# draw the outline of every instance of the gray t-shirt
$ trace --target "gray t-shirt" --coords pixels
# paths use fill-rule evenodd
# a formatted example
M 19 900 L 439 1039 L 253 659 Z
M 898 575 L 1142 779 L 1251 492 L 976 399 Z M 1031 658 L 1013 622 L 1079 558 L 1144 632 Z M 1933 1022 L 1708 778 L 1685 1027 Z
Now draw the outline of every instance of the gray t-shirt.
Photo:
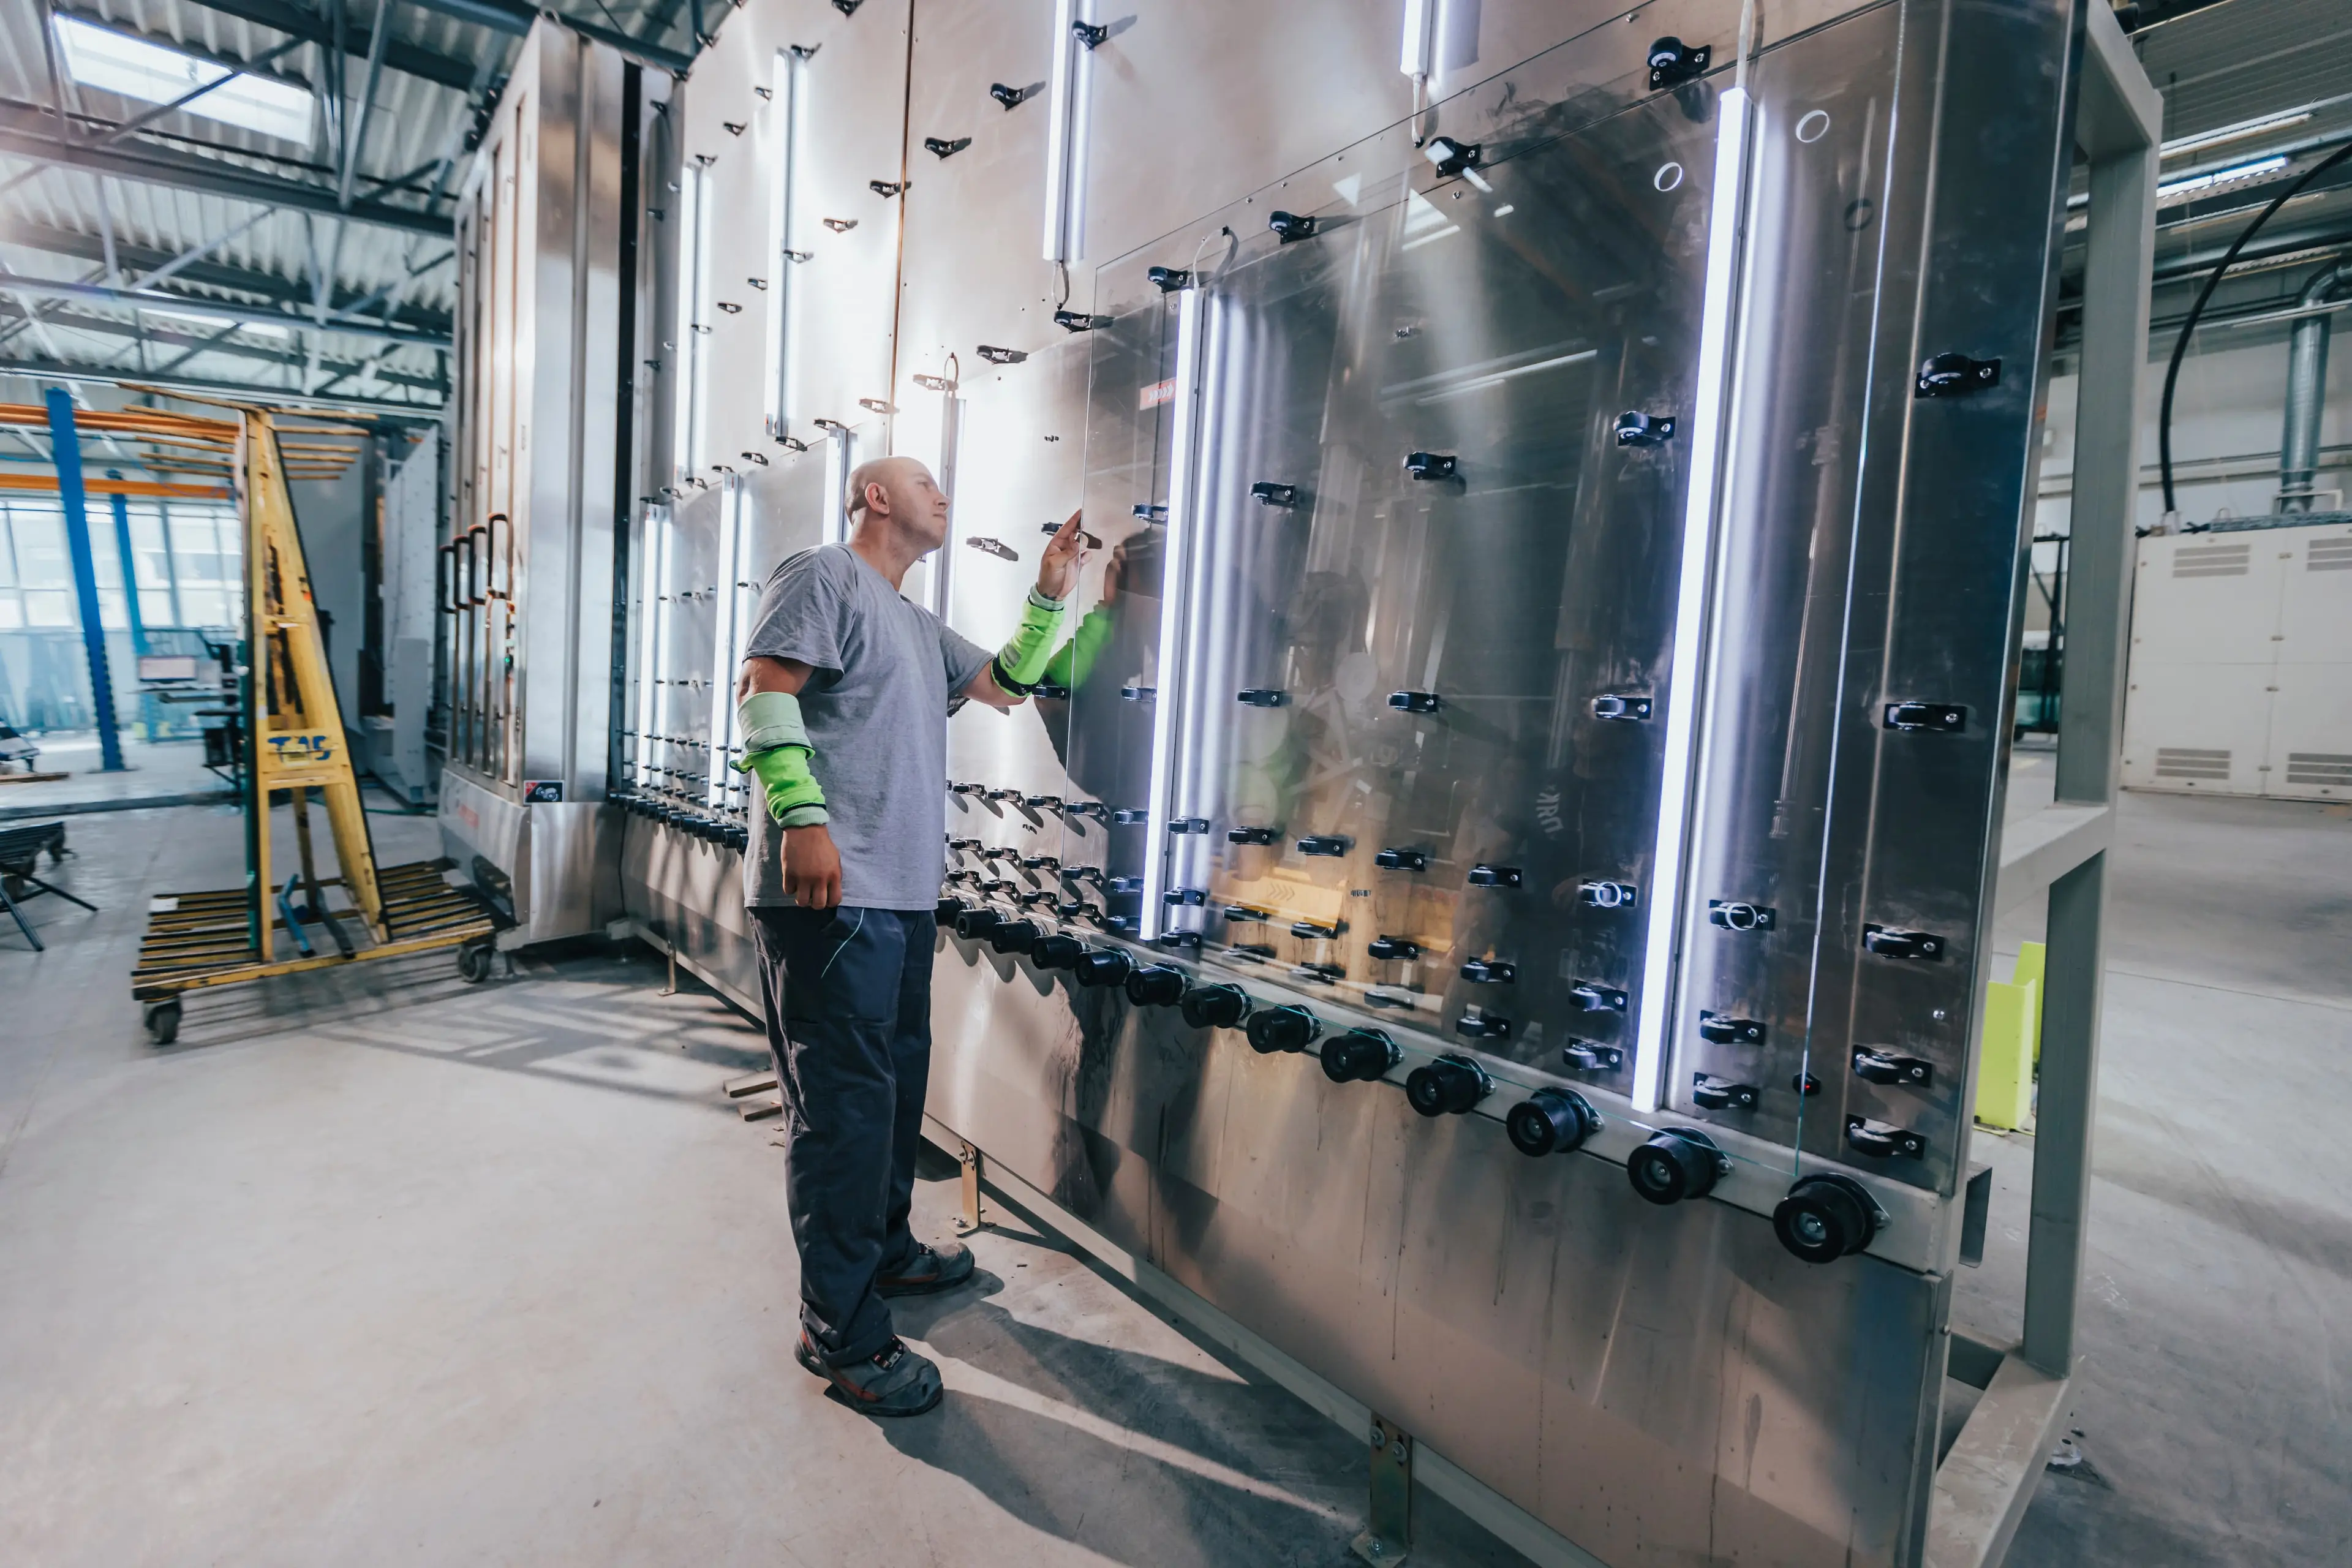
M 840 855 L 843 904 L 898 910 L 929 910 L 940 896 L 944 868 L 946 725 L 950 702 L 989 661 L 991 654 L 944 626 L 934 614 L 901 596 L 879 573 L 845 544 L 827 544 L 798 552 L 779 564 L 765 586 L 744 654 L 797 660 L 814 667 L 798 701 L 814 752 L 810 770 L 826 796 L 830 835 Z M 747 906 L 788 906 L 781 859 L 782 831 L 763 809 L 753 809 L 743 879 Z

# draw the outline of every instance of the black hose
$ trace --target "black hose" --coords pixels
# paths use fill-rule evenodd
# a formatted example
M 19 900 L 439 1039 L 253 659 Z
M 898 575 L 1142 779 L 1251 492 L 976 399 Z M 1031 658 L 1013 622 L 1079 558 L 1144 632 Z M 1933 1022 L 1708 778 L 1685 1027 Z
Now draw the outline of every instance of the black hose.
M 2166 514 L 2176 512 L 2171 434 L 2172 417 L 2178 377 L 2189 342 L 2215 288 L 2245 246 L 2276 212 L 2325 172 L 2352 156 L 2352 142 L 2347 142 L 2303 174 L 2276 196 L 2240 235 L 2211 270 L 2185 320 L 2170 357 L 2161 403 L 2158 431 L 2161 486 Z

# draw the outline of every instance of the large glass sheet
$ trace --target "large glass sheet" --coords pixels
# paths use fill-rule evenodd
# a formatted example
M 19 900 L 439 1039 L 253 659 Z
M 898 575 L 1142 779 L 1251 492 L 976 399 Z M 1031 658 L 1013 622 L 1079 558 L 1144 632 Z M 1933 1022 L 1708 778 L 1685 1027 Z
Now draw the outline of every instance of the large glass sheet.
M 1657 801 L 1657 729 L 1596 700 L 1655 697 L 1664 677 L 1686 466 L 1682 447 L 1621 443 L 1620 415 L 1687 418 L 1706 241 L 1711 117 L 1675 99 L 1617 113 L 1588 98 L 1532 113 L 1466 173 L 1368 175 L 1386 149 L 1355 150 L 1211 221 L 1234 235 L 1194 261 L 1200 390 L 1193 462 L 1181 653 L 1159 646 L 1156 611 L 1120 621 L 1133 651 L 1081 696 L 1073 754 L 1121 759 L 1121 804 L 1139 806 L 1151 743 L 1133 688 L 1176 708 L 1161 841 L 1126 826 L 1108 868 L 1113 917 L 1140 922 L 1147 857 L 1162 855 L 1164 942 L 1209 963 L 1370 1006 L 1512 1060 L 1622 1086 L 1641 953 L 1639 917 Z M 1089 513 L 1145 506 L 1127 552 L 1150 557 L 1176 489 L 1169 467 L 1181 388 L 1155 402 L 1177 370 L 1181 292 L 1158 296 L 1139 276 L 1157 254 L 1107 270 L 1104 293 L 1137 300 L 1097 341 Z M 1312 211 L 1319 232 L 1286 244 L 1266 231 L 1270 206 Z

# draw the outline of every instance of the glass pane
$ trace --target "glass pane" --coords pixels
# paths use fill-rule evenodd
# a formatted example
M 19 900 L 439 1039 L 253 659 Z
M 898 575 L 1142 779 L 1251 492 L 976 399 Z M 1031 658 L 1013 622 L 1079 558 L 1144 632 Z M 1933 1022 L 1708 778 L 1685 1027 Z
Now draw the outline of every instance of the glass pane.
M 1176 507 L 1181 653 L 1160 647 L 1157 592 L 1138 654 L 1095 676 L 1108 689 L 1140 668 L 1175 710 L 1166 727 L 1162 842 L 1129 828 L 1108 869 L 1133 876 L 1111 908 L 1136 916 L 1149 856 L 1163 856 L 1162 927 L 1196 934 L 1202 963 L 1380 1009 L 1496 1056 L 1625 1088 L 1643 952 L 1639 894 L 1653 854 L 1660 754 L 1655 725 L 1609 721 L 1595 701 L 1659 689 L 1671 632 L 1676 534 L 1686 469 L 1680 446 L 1622 441 L 1618 416 L 1685 413 L 1696 352 L 1714 128 L 1669 99 L 1602 119 L 1482 166 L 1479 181 L 1366 174 L 1395 149 L 1356 149 L 1220 217 L 1242 240 L 1198 296 L 1199 467 L 1187 501 L 1165 479 L 1176 399 L 1155 405 L 1151 386 L 1176 374 L 1177 305 L 1143 282 L 1144 256 L 1106 271 L 1102 293 L 1120 320 L 1097 337 L 1089 517 L 1157 507 L 1137 536 L 1149 552 Z M 1108 719 L 1071 748 L 1149 758 L 1150 731 Z M 1318 215 L 1312 241 L 1283 245 L 1265 230 L 1272 205 Z M 1598 903 L 1584 889 L 1605 882 L 1622 896 Z

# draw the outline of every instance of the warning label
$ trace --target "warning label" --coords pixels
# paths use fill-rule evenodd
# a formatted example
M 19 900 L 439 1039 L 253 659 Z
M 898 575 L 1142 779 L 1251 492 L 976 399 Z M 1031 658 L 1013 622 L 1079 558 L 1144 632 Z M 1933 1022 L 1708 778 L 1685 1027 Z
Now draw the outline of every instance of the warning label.
M 1171 402 L 1174 394 L 1174 382 L 1171 378 L 1140 387 L 1139 398 L 1139 410 L 1148 409 Z

